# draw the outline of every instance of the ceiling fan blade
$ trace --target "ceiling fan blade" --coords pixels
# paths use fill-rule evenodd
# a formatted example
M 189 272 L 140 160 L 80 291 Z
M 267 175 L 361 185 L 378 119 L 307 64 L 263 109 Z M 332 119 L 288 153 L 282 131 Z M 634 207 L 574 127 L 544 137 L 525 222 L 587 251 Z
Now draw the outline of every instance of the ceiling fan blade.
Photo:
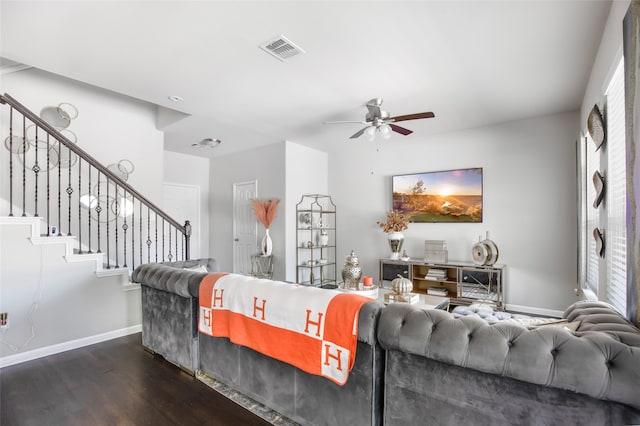
M 394 124 L 389 123 L 388 125 L 390 126 L 392 130 L 405 136 L 410 134 L 414 132 L 410 130 L 396 125 Z
M 324 121 L 323 124 L 337 124 L 352 123 L 363 124 L 367 124 L 367 122 L 363 121 Z
M 369 126 L 366 127 L 360 130 L 350 137 L 352 139 L 360 137 L 365 131 Z
M 423 113 L 418 113 L 392 117 L 389 119 L 395 122 L 402 121 L 413 120 L 417 119 L 432 118 L 436 115 L 432 112 L 425 112 Z

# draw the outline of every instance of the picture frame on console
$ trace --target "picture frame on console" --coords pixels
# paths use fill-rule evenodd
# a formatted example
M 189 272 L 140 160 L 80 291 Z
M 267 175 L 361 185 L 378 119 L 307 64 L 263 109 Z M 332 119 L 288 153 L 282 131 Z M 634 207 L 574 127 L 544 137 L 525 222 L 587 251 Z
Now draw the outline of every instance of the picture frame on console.
M 483 219 L 483 169 L 479 167 L 440 171 L 425 172 L 392 176 L 392 201 L 393 209 L 402 211 L 412 223 L 481 223 Z

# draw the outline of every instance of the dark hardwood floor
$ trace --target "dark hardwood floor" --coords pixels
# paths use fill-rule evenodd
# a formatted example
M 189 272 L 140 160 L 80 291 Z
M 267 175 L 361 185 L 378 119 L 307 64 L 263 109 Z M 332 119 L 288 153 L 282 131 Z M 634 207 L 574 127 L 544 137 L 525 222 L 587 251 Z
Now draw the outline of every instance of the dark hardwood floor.
M 1 426 L 20 425 L 242 425 L 269 425 L 270 423 L 258 417 L 161 358 L 147 353 L 141 345 L 140 333 L 0 369 L 0 422 Z

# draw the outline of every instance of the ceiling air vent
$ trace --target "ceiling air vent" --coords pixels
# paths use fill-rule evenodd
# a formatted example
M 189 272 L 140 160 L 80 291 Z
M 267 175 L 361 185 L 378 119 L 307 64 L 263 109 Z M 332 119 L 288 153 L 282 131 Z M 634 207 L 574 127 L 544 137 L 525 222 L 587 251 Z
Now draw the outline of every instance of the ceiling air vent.
M 282 35 L 280 35 L 275 38 L 260 45 L 259 47 L 268 53 L 275 57 L 281 61 L 285 60 L 302 53 L 306 53 L 305 51 Z

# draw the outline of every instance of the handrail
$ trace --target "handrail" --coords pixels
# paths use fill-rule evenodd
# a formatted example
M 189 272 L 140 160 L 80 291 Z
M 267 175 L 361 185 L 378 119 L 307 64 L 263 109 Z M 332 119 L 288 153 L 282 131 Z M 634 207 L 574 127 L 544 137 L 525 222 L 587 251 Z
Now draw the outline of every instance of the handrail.
M 126 192 L 133 195 L 160 216 L 185 235 L 190 234 L 188 227 L 179 223 L 169 216 L 162 210 L 119 177 L 105 167 L 85 151 L 72 142 L 51 125 L 33 113 L 16 100 L 6 93 L 0 96 L 0 103 L 4 104 L 8 104 L 42 128 L 51 134 L 55 134 L 57 139 L 65 145 L 65 146 L 102 173 L 118 183 L 119 186 L 126 188 Z

